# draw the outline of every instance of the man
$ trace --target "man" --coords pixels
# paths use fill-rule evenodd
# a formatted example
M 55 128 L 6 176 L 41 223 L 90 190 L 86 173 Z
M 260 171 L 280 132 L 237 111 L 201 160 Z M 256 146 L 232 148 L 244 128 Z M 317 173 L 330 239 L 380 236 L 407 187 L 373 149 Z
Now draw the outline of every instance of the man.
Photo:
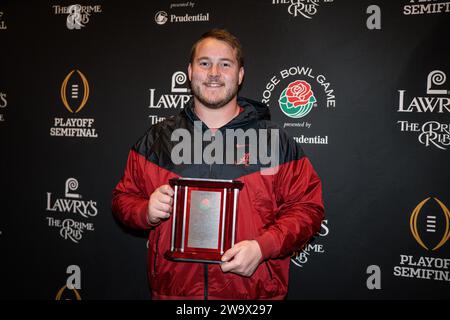
M 122 222 L 130 227 L 149 230 L 148 274 L 153 299 L 284 299 L 287 293 L 290 259 L 291 252 L 298 250 L 318 232 L 323 218 L 323 207 L 320 180 L 300 147 L 282 130 L 269 120 L 268 108 L 263 104 L 236 96 L 243 79 L 244 71 L 242 50 L 238 39 L 225 30 L 214 29 L 204 34 L 192 47 L 188 73 L 193 95 L 192 103 L 177 115 L 151 127 L 130 151 L 124 175 L 113 192 L 113 211 Z M 170 248 L 171 228 L 171 216 L 174 191 L 168 184 L 169 179 L 176 177 L 223 179 L 235 179 L 243 182 L 244 186 L 239 195 L 236 232 L 236 244 L 222 255 L 222 264 L 212 264 L 189 262 L 177 262 L 166 259 L 164 255 Z M 277 156 L 277 161 L 266 167 L 246 151 L 252 148 L 247 144 L 231 144 L 237 155 L 236 161 L 191 163 L 174 161 L 176 143 L 173 134 L 180 129 L 195 135 L 195 129 L 211 136 L 223 136 L 229 142 L 231 129 L 241 133 L 254 130 L 260 138 L 264 130 L 278 133 L 266 135 L 266 147 L 257 143 L 258 150 L 267 149 Z M 202 140 L 200 153 L 209 145 Z

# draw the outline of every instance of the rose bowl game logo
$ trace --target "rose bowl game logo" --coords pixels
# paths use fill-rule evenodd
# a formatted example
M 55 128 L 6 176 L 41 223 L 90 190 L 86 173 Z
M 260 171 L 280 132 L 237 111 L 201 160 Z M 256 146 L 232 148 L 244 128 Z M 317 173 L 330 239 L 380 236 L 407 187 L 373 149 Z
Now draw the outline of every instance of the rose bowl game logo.
M 325 74 L 321 73 L 316 73 L 311 67 L 295 65 L 280 70 L 276 73 L 269 76 L 268 81 L 263 89 L 261 102 L 267 105 L 271 110 L 272 120 L 282 123 L 282 128 L 289 128 L 291 136 L 297 143 L 304 144 L 308 144 L 325 145 L 329 144 L 329 137 L 321 124 L 323 119 L 325 122 L 328 115 L 336 109 L 336 95 L 332 84 Z
M 284 114 L 292 118 L 300 118 L 306 116 L 313 108 L 314 104 L 317 100 L 316 99 L 309 83 L 305 81 L 301 80 L 297 80 L 290 83 L 283 91 L 280 96 L 279 101 L 279 105 Z

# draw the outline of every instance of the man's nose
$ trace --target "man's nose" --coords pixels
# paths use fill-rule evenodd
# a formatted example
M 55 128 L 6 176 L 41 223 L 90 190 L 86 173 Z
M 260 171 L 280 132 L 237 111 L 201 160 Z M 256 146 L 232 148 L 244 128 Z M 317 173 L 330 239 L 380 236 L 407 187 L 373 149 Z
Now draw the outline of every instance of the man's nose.
M 209 76 L 218 76 L 220 72 L 219 71 L 219 66 L 216 64 L 212 64 L 209 70 Z

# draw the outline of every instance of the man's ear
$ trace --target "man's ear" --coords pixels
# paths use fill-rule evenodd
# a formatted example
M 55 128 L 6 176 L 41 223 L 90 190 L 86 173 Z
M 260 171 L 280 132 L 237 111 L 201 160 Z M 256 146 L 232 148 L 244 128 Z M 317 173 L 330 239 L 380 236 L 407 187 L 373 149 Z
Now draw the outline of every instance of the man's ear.
M 239 72 L 239 83 L 237 84 L 241 85 L 242 82 L 244 77 L 244 67 L 240 67 Z
M 189 63 L 188 68 L 188 76 L 190 82 L 192 78 L 192 68 L 191 63 Z

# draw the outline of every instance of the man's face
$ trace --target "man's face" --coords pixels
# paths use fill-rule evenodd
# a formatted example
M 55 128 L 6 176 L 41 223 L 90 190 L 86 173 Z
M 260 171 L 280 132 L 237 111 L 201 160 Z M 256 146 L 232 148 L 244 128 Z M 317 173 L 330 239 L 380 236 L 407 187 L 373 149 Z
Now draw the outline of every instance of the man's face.
M 195 98 L 206 107 L 213 109 L 217 109 L 222 107 L 232 100 L 237 94 L 239 86 L 242 82 L 244 71 L 243 67 L 239 67 L 235 50 L 228 43 L 212 38 L 206 38 L 197 45 L 196 51 L 192 63 L 189 64 L 188 73 L 192 91 Z

